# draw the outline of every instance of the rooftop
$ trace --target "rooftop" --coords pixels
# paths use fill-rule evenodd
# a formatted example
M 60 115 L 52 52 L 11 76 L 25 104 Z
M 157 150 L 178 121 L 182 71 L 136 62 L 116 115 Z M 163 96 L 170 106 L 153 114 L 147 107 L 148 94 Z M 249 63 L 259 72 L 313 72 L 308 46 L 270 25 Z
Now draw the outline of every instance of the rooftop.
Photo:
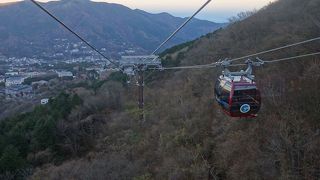
M 11 81 L 20 80 L 24 79 L 24 77 L 18 76 L 13 76 L 15 77 L 11 77 L 7 78 L 7 81 Z
M 32 87 L 28 85 L 13 85 L 7 88 L 6 89 L 6 90 L 13 91 L 20 91 L 28 89 L 32 89 Z

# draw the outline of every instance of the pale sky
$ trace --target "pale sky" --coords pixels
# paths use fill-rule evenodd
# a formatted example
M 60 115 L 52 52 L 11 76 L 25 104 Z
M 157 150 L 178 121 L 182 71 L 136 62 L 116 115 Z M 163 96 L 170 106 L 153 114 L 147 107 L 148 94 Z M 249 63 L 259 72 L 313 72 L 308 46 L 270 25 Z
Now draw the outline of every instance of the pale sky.
M 206 0 L 92 0 L 95 1 L 114 3 L 122 4 L 133 9 L 139 8 L 148 12 L 154 13 L 167 12 L 173 15 L 181 17 L 187 17 L 193 14 L 200 6 L 206 2 Z M 196 17 L 200 19 L 205 19 L 217 22 L 226 22 L 228 18 L 235 15 L 240 12 L 249 10 L 258 9 L 266 5 L 270 2 L 277 1 L 275 0 L 214 0 Z M 17 1 L 18 0 L 0 0 L 1 3 Z M 49 0 L 38 0 L 44 2 Z

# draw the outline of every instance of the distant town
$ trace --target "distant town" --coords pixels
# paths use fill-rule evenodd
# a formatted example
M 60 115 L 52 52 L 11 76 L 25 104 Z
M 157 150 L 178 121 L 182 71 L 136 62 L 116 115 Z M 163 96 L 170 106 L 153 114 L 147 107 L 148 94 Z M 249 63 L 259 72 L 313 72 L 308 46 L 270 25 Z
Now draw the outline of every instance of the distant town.
M 43 89 L 46 89 L 48 93 L 52 87 L 54 88 L 53 82 L 58 81 L 62 82 L 71 81 L 91 79 L 99 79 L 104 76 L 105 73 L 109 72 L 118 71 L 109 61 L 102 59 L 91 51 L 83 51 L 86 47 L 81 47 L 81 43 L 79 44 L 73 44 L 74 49 L 64 52 L 67 53 L 81 53 L 81 56 L 64 60 L 61 59 L 57 56 L 64 56 L 64 53 L 57 53 L 52 55 L 51 58 L 29 58 L 25 57 L 21 58 L 11 57 L 10 58 L 0 55 L 0 98 L 9 101 L 15 101 L 23 99 L 32 99 L 42 97 L 44 98 L 38 102 L 45 105 L 50 97 L 43 97 Z M 133 53 L 133 50 L 126 50 L 129 52 L 124 52 L 121 54 Z M 79 45 L 82 50 L 78 49 Z M 82 55 L 86 54 L 86 56 Z
M 137 48 L 133 48 L 123 43 L 123 50 L 114 51 L 109 60 L 113 61 L 116 65 L 103 58 L 84 44 L 80 42 L 72 42 L 67 39 L 55 39 L 53 48 L 49 51 L 41 53 L 37 52 L 31 56 L 21 57 L 0 54 L 0 119 L 12 116 L 14 112 L 30 112 L 35 106 L 48 104 L 51 99 L 55 97 L 60 93 L 72 89 L 90 86 L 94 87 L 94 84 L 107 79 L 112 72 L 117 72 L 119 67 L 122 63 L 121 57 L 143 54 L 141 49 Z M 108 57 L 107 52 L 107 48 L 100 48 L 99 51 L 103 53 Z

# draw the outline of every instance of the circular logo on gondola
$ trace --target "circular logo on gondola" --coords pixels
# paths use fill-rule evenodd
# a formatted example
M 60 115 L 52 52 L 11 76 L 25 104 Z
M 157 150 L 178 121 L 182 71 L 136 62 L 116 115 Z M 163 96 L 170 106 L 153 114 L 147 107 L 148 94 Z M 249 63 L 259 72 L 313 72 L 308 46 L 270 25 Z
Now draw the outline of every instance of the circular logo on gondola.
M 243 104 L 240 108 L 240 112 L 243 113 L 248 113 L 251 109 L 250 105 L 248 104 Z

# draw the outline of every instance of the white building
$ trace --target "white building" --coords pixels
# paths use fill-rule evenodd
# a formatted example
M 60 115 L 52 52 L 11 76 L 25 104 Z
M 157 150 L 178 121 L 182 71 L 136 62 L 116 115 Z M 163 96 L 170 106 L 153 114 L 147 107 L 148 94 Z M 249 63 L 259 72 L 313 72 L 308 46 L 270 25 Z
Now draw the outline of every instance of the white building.
M 0 76 L 0 83 L 6 82 L 5 81 L 5 76 Z
M 25 72 L 27 73 L 23 73 L 23 75 L 29 78 L 37 77 L 38 76 L 45 75 L 45 73 L 41 72 Z
M 25 78 L 26 77 L 22 77 L 16 76 L 18 77 L 10 77 L 6 79 L 5 84 L 6 87 L 9 87 L 13 85 L 20 85 L 24 82 Z
M 49 103 L 49 99 L 47 98 L 43 99 L 41 99 L 41 105 L 45 105 Z
M 5 91 L 6 97 L 10 99 L 11 98 L 29 97 L 31 97 L 33 94 L 32 87 L 27 85 L 13 85 L 11 86 L 6 88 Z
M 73 53 L 77 53 L 81 50 L 77 49 L 74 49 L 69 52 Z
M 41 81 L 31 82 L 33 83 L 30 85 L 35 86 L 37 85 L 38 86 L 46 86 L 50 83 L 48 81 L 42 80 Z
M 5 73 L 6 78 L 7 77 L 11 76 L 15 76 L 19 75 L 19 72 L 9 72 Z
M 59 71 L 61 72 L 57 71 L 56 73 L 57 73 L 59 78 L 68 77 L 73 77 L 73 73 L 69 71 Z

